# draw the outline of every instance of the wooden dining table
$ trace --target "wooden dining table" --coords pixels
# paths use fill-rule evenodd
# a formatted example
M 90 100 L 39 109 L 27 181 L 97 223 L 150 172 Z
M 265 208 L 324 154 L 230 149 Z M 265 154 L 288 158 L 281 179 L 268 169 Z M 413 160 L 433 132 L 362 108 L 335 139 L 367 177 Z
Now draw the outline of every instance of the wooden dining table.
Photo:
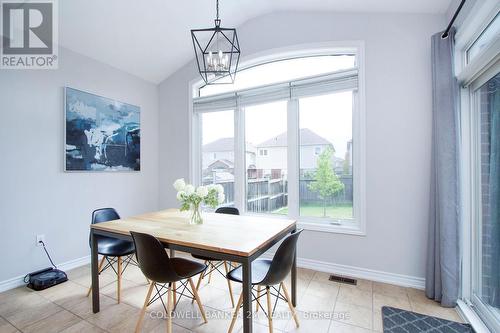
M 243 332 L 248 333 L 252 332 L 252 286 L 251 282 L 252 270 L 252 262 L 289 234 L 296 231 L 296 221 L 288 219 L 257 216 L 248 216 L 207 213 L 203 214 L 203 224 L 195 225 L 189 224 L 189 215 L 176 209 L 169 209 L 102 223 L 92 224 L 90 229 L 91 239 L 92 297 L 93 313 L 100 312 L 98 259 L 97 244 L 97 235 L 109 236 L 122 239 L 132 240 L 130 231 L 146 233 L 155 236 L 174 255 L 176 250 L 180 251 L 238 263 L 242 264 L 243 282 Z M 296 306 L 297 285 L 296 254 L 291 273 L 291 282 L 292 304 Z

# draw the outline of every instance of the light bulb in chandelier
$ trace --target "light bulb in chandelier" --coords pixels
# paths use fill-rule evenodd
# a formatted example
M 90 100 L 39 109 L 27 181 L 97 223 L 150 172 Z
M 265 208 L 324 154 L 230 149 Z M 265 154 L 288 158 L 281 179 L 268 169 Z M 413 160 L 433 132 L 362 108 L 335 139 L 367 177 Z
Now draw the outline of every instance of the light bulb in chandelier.
M 222 50 L 220 50 L 216 53 L 216 57 L 212 51 L 208 52 L 208 54 L 206 58 L 206 63 L 208 71 L 213 72 L 213 74 L 218 75 L 226 75 L 229 70 L 229 58 L 227 54 L 224 54 Z

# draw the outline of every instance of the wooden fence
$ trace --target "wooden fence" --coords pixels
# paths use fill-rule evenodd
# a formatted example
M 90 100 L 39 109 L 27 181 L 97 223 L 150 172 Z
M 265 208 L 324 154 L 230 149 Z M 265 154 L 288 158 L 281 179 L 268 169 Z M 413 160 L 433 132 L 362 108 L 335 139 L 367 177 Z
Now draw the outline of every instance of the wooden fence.
M 249 180 L 247 186 L 247 210 L 253 212 L 265 212 L 274 211 L 280 208 L 287 206 L 288 202 L 288 194 L 287 181 L 283 179 L 257 179 L 255 180 Z
M 281 179 L 274 179 L 263 178 L 259 179 L 249 179 L 247 186 L 247 210 L 253 212 L 268 212 L 277 210 L 288 205 L 288 185 L 287 180 Z M 327 200 L 327 204 L 348 204 L 353 202 L 353 185 L 352 176 L 342 176 L 338 178 L 344 185 L 344 191 Z M 308 185 L 314 180 L 310 179 L 301 179 L 299 184 L 300 198 L 301 203 L 315 204 L 313 203 L 322 204 L 324 200 L 320 198 L 318 193 L 310 190 Z M 229 206 L 234 206 L 234 180 L 224 181 L 217 183 L 223 186 L 226 197 L 224 205 Z
M 327 205 L 336 204 L 347 204 L 353 202 L 353 185 L 352 176 L 340 176 L 339 179 L 344 185 L 344 190 L 336 195 L 332 197 L 327 200 Z M 309 185 L 315 180 L 307 179 L 302 179 L 299 183 L 300 199 L 301 203 L 323 203 L 323 199 L 321 199 L 318 193 L 310 190 Z

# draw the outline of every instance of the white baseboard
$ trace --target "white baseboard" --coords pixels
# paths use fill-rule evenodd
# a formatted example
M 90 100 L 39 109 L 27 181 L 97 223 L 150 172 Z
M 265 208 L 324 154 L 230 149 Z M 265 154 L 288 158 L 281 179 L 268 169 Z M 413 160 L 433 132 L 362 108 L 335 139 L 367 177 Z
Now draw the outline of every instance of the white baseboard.
M 90 256 L 86 256 L 84 257 L 68 261 L 57 265 L 60 270 L 66 271 L 85 265 L 90 263 Z M 0 292 L 19 287 L 25 285 L 24 279 L 25 275 L 24 275 L 5 280 L 0 282 Z
M 406 287 L 410 287 L 418 289 L 425 289 L 425 279 L 423 278 L 416 277 L 393 273 L 368 269 L 359 267 L 338 264 L 303 258 L 298 257 L 297 260 L 297 266 L 303 268 L 309 269 L 317 271 L 346 276 L 354 278 L 363 279 L 391 284 Z M 267 253 L 263 255 L 267 258 L 272 258 L 273 253 Z
M 400 286 L 416 288 L 417 289 L 425 289 L 425 279 L 423 278 L 375 270 L 352 266 L 338 264 L 302 258 L 297 258 L 297 266 L 318 271 L 337 274 L 350 277 L 369 280 L 379 282 L 387 283 Z
M 419 289 L 424 289 L 425 285 L 425 279 L 423 278 L 409 276 L 357 267 L 326 262 L 303 258 L 298 258 L 297 263 L 298 267 L 329 273 L 342 275 L 351 277 L 392 284 L 407 287 L 411 287 Z M 58 267 L 62 270 L 67 271 L 90 263 L 90 256 L 87 256 L 59 264 Z M 0 282 L 0 292 L 15 288 L 24 285 L 24 275 Z M 266 253 L 263 257 L 272 258 L 272 254 Z

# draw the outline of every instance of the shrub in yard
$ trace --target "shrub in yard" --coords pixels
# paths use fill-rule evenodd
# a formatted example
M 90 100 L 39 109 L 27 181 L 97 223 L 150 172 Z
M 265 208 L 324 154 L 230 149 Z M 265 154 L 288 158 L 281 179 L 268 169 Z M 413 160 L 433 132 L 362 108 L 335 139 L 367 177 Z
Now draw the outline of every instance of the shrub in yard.
M 308 185 L 309 190 L 316 192 L 323 201 L 323 216 L 326 217 L 326 204 L 328 199 L 333 197 L 344 190 L 344 185 L 337 176 L 333 168 L 332 163 L 333 149 L 329 147 L 322 152 L 318 158 L 317 165 L 317 169 L 314 176 L 314 181 Z

